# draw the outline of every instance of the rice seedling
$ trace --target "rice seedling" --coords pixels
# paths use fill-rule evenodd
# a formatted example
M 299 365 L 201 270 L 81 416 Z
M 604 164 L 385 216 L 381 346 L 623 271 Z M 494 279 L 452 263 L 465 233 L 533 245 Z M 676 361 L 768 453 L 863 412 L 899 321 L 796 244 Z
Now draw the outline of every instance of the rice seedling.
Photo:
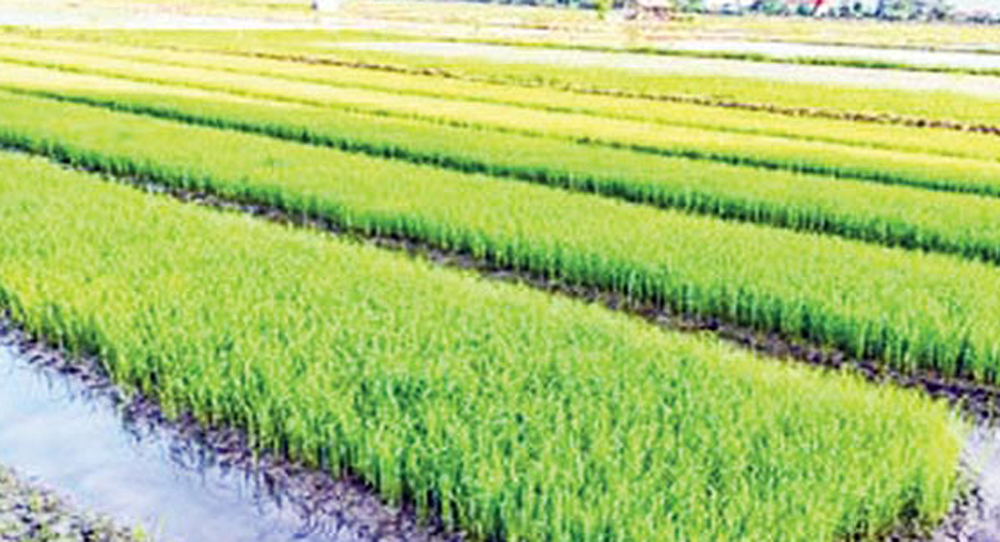
M 0 141 L 76 165 L 257 202 L 325 218 L 337 225 L 369 235 L 403 236 L 446 250 L 457 250 L 494 263 L 577 284 L 619 292 L 636 300 L 669 306 L 679 312 L 715 316 L 744 325 L 841 348 L 858 357 L 881 358 L 904 371 L 926 369 L 995 383 L 1000 355 L 1000 300 L 981 294 L 1000 290 L 1000 271 L 993 266 L 939 255 L 889 249 L 840 239 L 710 219 L 541 186 L 466 174 L 242 134 L 25 97 L 7 96 L 1 101 Z
M 695 540 L 826 541 L 883 533 L 904 513 L 930 522 L 942 516 L 953 494 L 959 428 L 944 406 L 907 390 L 874 387 L 847 375 L 825 374 L 762 361 L 703 337 L 662 332 L 620 314 L 512 285 L 491 282 L 372 248 L 194 207 L 109 184 L 35 160 L 0 154 L 0 305 L 29 330 L 73 352 L 97 354 L 116 381 L 156 397 L 170 412 L 189 411 L 208 423 L 228 423 L 246 430 L 255 444 L 339 473 L 347 469 L 364 477 L 390 501 L 410 500 L 422 514 L 430 513 L 475 535 L 506 540 L 650 541 Z M 209 150 L 228 163 L 223 147 Z M 344 167 L 356 165 L 354 157 L 342 157 Z M 162 151 L 180 141 L 163 140 Z
M 901 184 L 933 189 L 1000 196 L 1000 164 L 995 159 L 983 160 L 850 146 L 817 141 L 795 140 L 773 136 L 723 132 L 678 126 L 656 125 L 624 119 L 604 118 L 586 114 L 531 110 L 500 104 L 491 104 L 293 81 L 258 75 L 160 64 L 154 69 L 147 63 L 104 56 L 0 46 L 0 59 L 11 62 L 52 67 L 77 72 L 98 74 L 157 83 L 186 85 L 201 89 L 226 91 L 250 97 L 363 112 L 501 132 L 548 137 L 604 147 L 620 148 L 652 154 L 711 161 L 761 168 L 820 174 L 838 178 L 853 178 L 888 184 Z
M 0 63 L 3 86 L 36 92 L 44 96 L 197 124 L 255 133 L 348 151 L 473 173 L 512 178 L 620 198 L 624 200 L 806 231 L 817 231 L 890 245 L 952 253 L 993 262 L 1000 262 L 1000 224 L 993 219 L 1000 211 L 998 199 L 959 194 L 930 194 L 919 189 L 823 178 L 632 153 L 623 150 L 595 148 L 563 141 L 438 126 L 415 121 L 360 114 L 260 100 L 243 99 L 226 94 L 193 91 L 186 88 L 132 82 Z
M 904 127 L 804 117 L 792 117 L 691 104 L 652 101 L 644 99 L 571 93 L 546 87 L 513 87 L 494 83 L 339 66 L 320 65 L 206 52 L 184 52 L 73 41 L 9 38 L 0 42 L 6 45 L 73 54 L 83 53 L 119 59 L 134 60 L 160 65 L 201 68 L 343 87 L 359 88 L 400 94 L 509 105 L 552 111 L 577 113 L 740 134 L 777 136 L 796 140 L 817 141 L 861 147 L 980 159 L 995 161 L 1000 153 L 1000 139 L 982 134 L 942 131 L 929 140 L 925 132 Z
M 654 97 L 693 98 L 722 103 L 740 102 L 762 106 L 777 105 L 800 110 L 799 115 L 810 116 L 817 113 L 851 116 L 856 113 L 869 114 L 889 122 L 902 118 L 950 120 L 972 124 L 1000 125 L 1000 102 L 994 99 L 953 93 L 888 90 L 869 88 L 838 87 L 833 91 L 830 85 L 786 82 L 778 84 L 772 81 L 735 77 L 675 74 L 663 75 L 601 67 L 582 68 L 552 65 L 493 63 L 472 59 L 339 49 L 333 52 L 328 45 L 335 41 L 363 41 L 386 38 L 383 34 L 351 31 L 265 31 L 261 32 L 135 31 L 26 30 L 8 29 L 10 35 L 67 39 L 200 52 L 221 52 L 258 58 L 288 58 L 311 62 L 342 62 L 389 66 L 396 70 L 433 71 L 461 78 L 532 87 L 541 86 L 582 91 L 605 91 Z M 399 42 L 407 36 L 390 36 Z

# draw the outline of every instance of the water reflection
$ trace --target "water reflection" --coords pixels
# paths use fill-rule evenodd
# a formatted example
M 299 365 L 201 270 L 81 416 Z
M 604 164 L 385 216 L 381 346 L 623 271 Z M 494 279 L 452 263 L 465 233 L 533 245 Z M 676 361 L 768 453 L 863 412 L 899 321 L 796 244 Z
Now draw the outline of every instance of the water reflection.
M 954 512 L 934 534 L 932 542 L 956 541 L 963 542 L 1000 542 L 1000 425 L 996 422 L 983 422 L 973 428 L 967 439 L 962 459 L 962 468 L 967 479 L 974 486 L 965 500 L 956 503 Z
M 19 347 L 0 345 L 0 462 L 69 497 L 79 506 L 109 515 L 122 525 L 140 525 L 158 541 L 268 542 L 295 541 L 314 542 L 376 540 L 431 540 L 444 538 L 420 529 L 402 512 L 390 510 L 357 483 L 341 481 L 293 467 L 270 465 L 251 469 L 252 461 L 235 435 L 201 435 L 191 426 L 158 423 L 155 411 L 118 402 L 115 390 L 84 383 L 85 379 L 63 376 L 59 371 L 28 361 L 35 354 L 19 352 Z

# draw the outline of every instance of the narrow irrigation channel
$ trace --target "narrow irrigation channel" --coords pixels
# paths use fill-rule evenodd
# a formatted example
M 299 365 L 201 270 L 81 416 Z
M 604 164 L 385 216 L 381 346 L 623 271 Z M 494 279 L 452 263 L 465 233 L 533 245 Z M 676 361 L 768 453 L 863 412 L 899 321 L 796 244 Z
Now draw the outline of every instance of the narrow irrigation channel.
M 154 405 L 139 398 L 128 399 L 91 366 L 65 360 L 59 354 L 28 341 L 0 319 L 0 464 L 13 467 L 22 475 L 71 498 L 73 504 L 107 515 L 123 526 L 138 526 L 155 542 L 268 542 L 459 541 L 460 535 L 447 536 L 417 525 L 409 512 L 390 509 L 360 482 L 348 479 L 340 480 L 268 457 L 254 457 L 239 434 L 222 430 L 206 431 L 191 420 L 167 421 Z

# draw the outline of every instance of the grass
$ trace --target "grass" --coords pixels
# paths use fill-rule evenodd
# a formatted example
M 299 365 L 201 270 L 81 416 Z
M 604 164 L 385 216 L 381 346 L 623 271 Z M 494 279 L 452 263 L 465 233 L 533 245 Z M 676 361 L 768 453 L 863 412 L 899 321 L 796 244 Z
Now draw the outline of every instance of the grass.
M 52 67 L 74 72 L 89 73 L 160 83 L 188 85 L 198 89 L 220 90 L 257 98 L 367 112 L 402 118 L 416 118 L 437 123 L 510 133 L 535 135 L 647 153 L 798 172 L 995 196 L 1000 195 L 1000 164 L 995 159 L 983 160 L 858 147 L 743 133 L 728 133 L 681 126 L 656 125 L 623 119 L 605 118 L 579 113 L 526 110 L 508 105 L 465 101 L 275 79 L 270 77 L 199 68 L 159 65 L 154 70 L 150 63 L 62 51 L 30 50 L 21 46 L 0 50 L 0 60 Z M 993 146 L 992 140 L 978 139 L 986 147 Z
M 958 93 L 888 90 L 839 87 L 832 93 L 830 84 L 790 83 L 732 77 L 673 74 L 660 75 L 610 68 L 579 68 L 525 64 L 496 64 L 477 59 L 452 59 L 430 56 L 344 50 L 332 51 L 328 44 L 338 40 L 359 41 L 386 38 L 380 34 L 371 35 L 355 32 L 301 31 L 238 32 L 146 31 L 79 31 L 75 30 L 33 31 L 8 29 L 18 35 L 72 39 L 174 49 L 179 48 L 242 54 L 285 55 L 318 61 L 382 63 L 408 69 L 433 69 L 452 73 L 463 78 L 478 78 L 508 84 L 583 89 L 601 89 L 642 95 L 705 99 L 709 101 L 731 101 L 762 105 L 771 104 L 801 110 L 803 114 L 820 111 L 836 114 L 863 112 L 879 116 L 951 120 L 976 125 L 1000 125 L 1000 101 Z
M 953 253 L 1000 263 L 1000 225 L 994 219 L 1000 212 L 1000 200 L 959 194 L 928 194 L 923 190 L 784 173 L 661 157 L 530 137 L 430 125 L 420 122 L 369 115 L 359 115 L 305 106 L 283 106 L 280 102 L 252 101 L 224 94 L 198 93 L 182 87 L 170 87 L 45 70 L 0 65 L 1 84 L 57 99 L 186 122 L 272 136 L 276 138 L 471 173 L 480 173 L 596 193 L 624 200 L 807 231 L 816 231 L 885 244 Z M 84 118 L 103 119 L 100 113 Z
M 135 175 L 175 186 L 209 190 L 229 198 L 249 199 L 292 211 L 321 216 L 336 224 L 369 235 L 401 235 L 442 249 L 459 251 L 503 266 L 621 293 L 633 299 L 668 306 L 680 312 L 714 316 L 743 325 L 841 348 L 858 357 L 879 358 L 904 371 L 932 369 L 947 375 L 962 375 L 987 383 L 996 382 L 1000 363 L 1000 303 L 981 293 L 1000 290 L 1000 272 L 995 267 L 938 255 L 917 253 L 671 212 L 539 186 L 372 158 L 247 135 L 10 95 L 2 100 L 2 141 L 70 163 L 122 175 Z
M 932 521 L 944 514 L 952 495 L 958 452 L 956 428 L 945 407 L 907 391 L 873 387 L 858 380 L 767 363 L 705 339 L 662 332 L 614 313 L 514 286 L 490 283 L 382 251 L 146 196 L 32 160 L 4 154 L 0 159 L 0 302 L 28 329 L 77 353 L 97 353 L 115 379 L 154 396 L 173 412 L 191 410 L 202 420 L 245 427 L 257 446 L 277 450 L 337 472 L 347 468 L 362 475 L 389 500 L 411 499 L 421 512 L 436 511 L 447 524 L 503 540 L 652 541 L 690 540 L 830 541 L 885 532 L 902 516 Z M 225 161 L 254 154 L 231 153 L 218 145 L 210 151 Z

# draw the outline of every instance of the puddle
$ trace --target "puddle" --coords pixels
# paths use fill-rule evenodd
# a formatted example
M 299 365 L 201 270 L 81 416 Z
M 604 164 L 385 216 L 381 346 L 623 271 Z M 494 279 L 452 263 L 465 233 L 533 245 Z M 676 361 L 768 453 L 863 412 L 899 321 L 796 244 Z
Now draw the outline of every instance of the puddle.
M 962 468 L 967 479 L 975 485 L 965 500 L 955 503 L 951 514 L 932 536 L 929 542 L 1000 542 L 1000 426 L 996 422 L 979 424 L 970 433 L 962 459 Z
M 120 525 L 140 525 L 157 542 L 278 542 L 289 541 L 312 542 L 388 540 L 454 540 L 418 528 L 407 513 L 387 508 L 358 482 L 332 480 L 327 476 L 289 465 L 253 459 L 235 434 L 192 436 L 194 424 L 164 424 L 152 406 L 118 401 L 115 390 L 87 372 L 70 377 L 60 373 L 58 357 L 39 351 L 22 352 L 22 347 L 5 343 L 0 321 L 0 464 L 16 469 L 24 477 L 69 498 L 74 505 L 108 516 Z

